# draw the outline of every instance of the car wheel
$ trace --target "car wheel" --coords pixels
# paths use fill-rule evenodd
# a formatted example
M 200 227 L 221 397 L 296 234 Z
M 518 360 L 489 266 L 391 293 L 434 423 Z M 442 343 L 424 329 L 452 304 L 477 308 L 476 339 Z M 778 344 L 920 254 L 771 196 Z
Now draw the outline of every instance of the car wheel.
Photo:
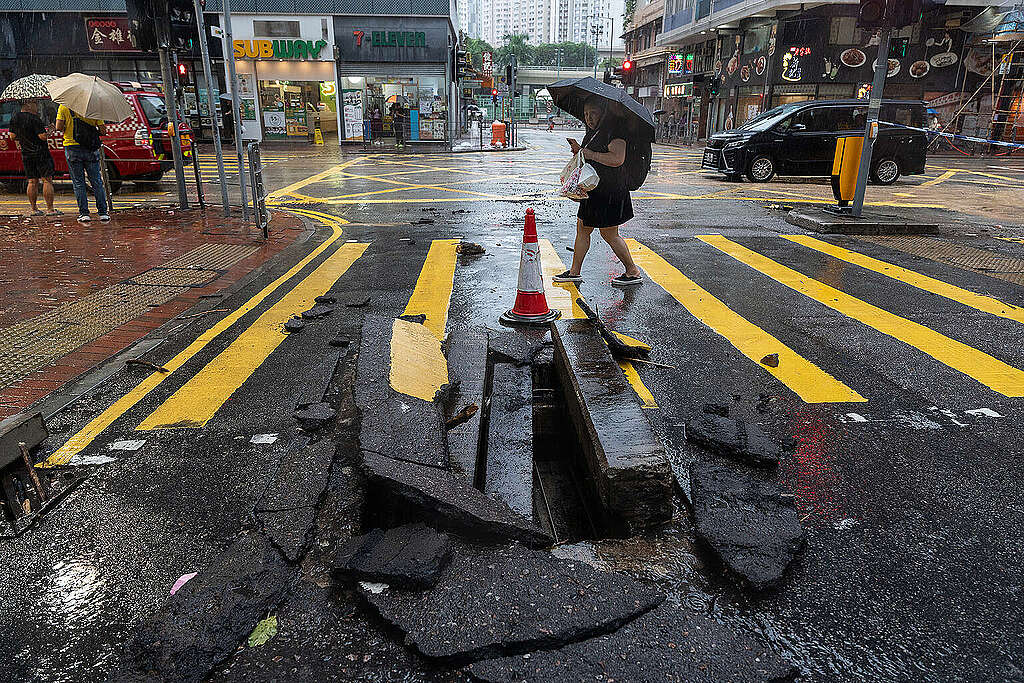
M 897 160 L 890 158 L 884 158 L 875 164 L 870 176 L 874 183 L 882 185 L 892 185 L 900 176 L 900 170 Z
M 766 155 L 758 155 L 752 159 L 748 166 L 747 177 L 753 182 L 757 182 L 761 183 L 770 181 L 774 177 L 775 173 L 774 163 L 770 157 Z

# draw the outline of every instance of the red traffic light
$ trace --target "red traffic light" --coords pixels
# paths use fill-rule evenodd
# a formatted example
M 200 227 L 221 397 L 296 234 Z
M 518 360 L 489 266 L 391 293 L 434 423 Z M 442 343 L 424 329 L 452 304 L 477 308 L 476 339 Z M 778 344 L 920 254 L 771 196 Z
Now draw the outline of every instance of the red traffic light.
M 631 70 L 633 66 L 633 62 L 629 60 L 625 60 L 622 64 L 622 70 L 625 71 L 629 71 Z
M 491 92 L 492 97 L 497 96 L 498 92 L 497 89 L 492 89 Z
M 186 77 L 188 72 L 187 65 L 184 63 L 179 63 L 177 66 L 177 72 L 180 77 Z

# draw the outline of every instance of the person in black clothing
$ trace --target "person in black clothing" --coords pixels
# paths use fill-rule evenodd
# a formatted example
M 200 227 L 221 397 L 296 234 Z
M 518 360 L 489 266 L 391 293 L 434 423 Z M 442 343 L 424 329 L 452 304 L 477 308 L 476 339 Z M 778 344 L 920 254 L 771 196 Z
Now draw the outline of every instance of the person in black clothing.
M 621 171 L 626 157 L 627 142 L 616 134 L 616 121 L 607 112 L 604 99 L 593 97 L 584 104 L 584 116 L 587 132 L 581 144 L 572 139 L 568 140 L 574 155 L 582 148 L 584 159 L 592 165 L 600 179 L 597 187 L 588 192 L 588 197 L 580 201 L 572 267 L 552 279 L 556 282 L 582 282 L 581 269 L 590 245 L 592 232 L 596 227 L 625 268 L 625 272 L 612 280 L 612 286 L 626 287 L 641 284 L 641 272 L 633 260 L 625 242 L 618 232 L 619 227 L 634 216 L 631 198 Z
M 44 214 L 37 206 L 40 182 L 43 187 L 43 195 L 47 208 L 46 215 L 58 215 L 62 213 L 54 209 L 54 189 L 52 180 L 55 170 L 54 164 L 47 142 L 48 135 L 44 124 L 38 113 L 38 102 L 34 100 L 27 100 L 22 103 L 21 110 L 12 117 L 9 128 L 16 138 L 20 147 L 27 185 L 27 194 L 32 210 L 32 215 L 39 216 Z

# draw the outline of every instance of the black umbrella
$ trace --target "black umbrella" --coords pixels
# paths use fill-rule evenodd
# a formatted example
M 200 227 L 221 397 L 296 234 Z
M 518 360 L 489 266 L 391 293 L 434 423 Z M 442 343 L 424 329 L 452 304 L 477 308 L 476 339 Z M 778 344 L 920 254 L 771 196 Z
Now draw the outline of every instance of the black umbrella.
M 585 102 L 590 98 L 596 96 L 607 100 L 607 112 L 621 121 L 622 134 L 640 140 L 653 140 L 655 136 L 655 122 L 650 112 L 645 106 L 628 95 L 624 89 L 597 80 L 591 77 L 574 79 L 564 79 L 548 86 L 547 90 L 551 94 L 554 104 L 582 121 Z

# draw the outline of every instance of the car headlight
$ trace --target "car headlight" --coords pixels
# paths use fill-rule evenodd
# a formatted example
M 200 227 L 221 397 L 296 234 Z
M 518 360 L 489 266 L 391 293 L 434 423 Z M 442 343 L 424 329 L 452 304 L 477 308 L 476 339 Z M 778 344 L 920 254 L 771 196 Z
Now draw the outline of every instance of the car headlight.
M 749 138 L 739 140 L 735 141 L 729 143 L 724 146 L 724 149 L 732 149 L 737 148 L 744 145 L 749 142 Z

